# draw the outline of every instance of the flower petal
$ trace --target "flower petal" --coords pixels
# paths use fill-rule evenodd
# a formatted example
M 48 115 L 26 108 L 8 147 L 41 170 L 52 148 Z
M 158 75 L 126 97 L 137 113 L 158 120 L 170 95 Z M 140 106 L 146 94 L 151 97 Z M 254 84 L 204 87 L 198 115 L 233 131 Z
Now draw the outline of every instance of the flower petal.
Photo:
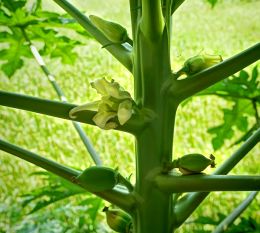
M 128 100 L 126 100 L 119 104 L 119 105 L 117 114 L 119 123 L 122 125 L 126 123 L 131 117 L 133 112 L 132 107 L 132 101 Z
M 104 111 L 102 112 L 98 112 L 92 119 L 98 127 L 103 128 L 101 129 L 105 129 L 106 125 L 107 125 L 108 121 L 115 117 L 117 114 L 114 112 L 108 112 Z
M 76 113 L 89 110 L 90 111 L 95 111 L 97 110 L 99 105 L 101 101 L 99 100 L 97 101 L 90 102 L 76 107 L 75 107 L 70 110 L 69 114 L 70 118 L 74 119 L 75 118 L 78 116 L 75 116 Z

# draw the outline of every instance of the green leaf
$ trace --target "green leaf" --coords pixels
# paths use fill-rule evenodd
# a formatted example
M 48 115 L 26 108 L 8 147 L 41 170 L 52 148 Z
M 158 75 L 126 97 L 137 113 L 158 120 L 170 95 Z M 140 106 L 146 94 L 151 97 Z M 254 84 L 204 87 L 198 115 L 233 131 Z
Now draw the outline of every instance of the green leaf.
M 208 133 L 213 134 L 214 136 L 212 140 L 212 142 L 214 150 L 220 149 L 223 145 L 225 141 L 232 138 L 234 134 L 234 127 L 243 132 L 246 132 L 248 129 L 248 116 L 252 111 L 252 106 L 251 101 L 238 99 L 238 100 L 233 101 L 235 102 L 231 109 L 223 109 L 224 116 L 223 117 L 223 123 L 217 126 L 208 129 Z
M 2 3 L 4 7 L 8 9 L 9 11 L 14 12 L 18 9 L 24 7 L 26 3 L 26 0 L 1 0 Z
M 245 70 L 240 71 L 238 76 L 234 75 L 214 85 L 199 93 L 198 95 L 217 95 L 221 97 L 234 98 L 241 98 L 252 99 L 256 98 L 260 96 L 260 80 L 256 78 L 258 78 L 258 66 L 255 66 L 252 71 L 251 77 Z
M 77 194 L 85 193 L 86 191 L 78 186 L 73 184 L 62 178 L 47 172 L 38 172 L 31 174 L 34 175 L 42 176 L 49 182 L 49 186 L 39 187 L 35 190 L 30 192 L 30 193 L 23 195 L 22 196 L 23 200 L 22 205 L 24 207 L 28 206 L 29 204 L 33 204 L 33 206 L 30 212 L 31 213 L 32 213 L 46 207 L 51 204 L 55 202 L 59 201 Z
M 39 41 L 45 43 L 44 48 L 40 50 L 40 54 L 43 56 L 47 55 L 51 57 L 52 58 L 61 58 L 62 63 L 67 64 L 74 64 L 77 58 L 77 54 L 74 50 L 75 46 L 81 44 L 79 41 L 71 39 L 65 36 L 60 36 L 56 30 L 52 29 L 47 29 L 36 27 L 30 27 L 28 31 L 28 35 L 30 36 L 32 40 Z
M 211 6 L 212 8 L 217 4 L 218 0 L 206 0 Z

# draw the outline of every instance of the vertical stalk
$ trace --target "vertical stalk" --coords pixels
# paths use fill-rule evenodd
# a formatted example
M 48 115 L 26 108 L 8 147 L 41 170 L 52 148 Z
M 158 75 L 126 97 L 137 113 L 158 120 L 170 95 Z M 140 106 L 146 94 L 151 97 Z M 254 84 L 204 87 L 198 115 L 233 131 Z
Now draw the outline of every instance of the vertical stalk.
M 135 191 L 140 198 L 140 203 L 133 214 L 134 232 L 139 233 L 149 233 L 153 232 L 162 233 L 169 233 L 172 213 L 172 199 L 171 195 L 163 193 L 154 186 L 152 177 L 161 172 L 164 162 L 172 160 L 171 159 L 174 119 L 176 108 L 170 108 L 170 104 L 161 90 L 164 82 L 169 78 L 171 72 L 169 50 L 169 42 L 168 33 L 165 27 L 162 13 L 161 0 L 142 0 L 142 16 L 140 22 L 137 26 L 136 35 L 134 43 L 134 60 L 135 99 L 139 107 L 148 109 L 154 113 L 156 117 L 143 131 L 136 135 L 136 182 Z
M 163 32 L 164 26 L 164 22 L 161 4 L 161 0 L 152 0 L 154 1 L 148 0 L 142 0 L 142 17 L 141 28 L 143 32 L 146 37 L 153 40 L 156 39 L 160 38 Z

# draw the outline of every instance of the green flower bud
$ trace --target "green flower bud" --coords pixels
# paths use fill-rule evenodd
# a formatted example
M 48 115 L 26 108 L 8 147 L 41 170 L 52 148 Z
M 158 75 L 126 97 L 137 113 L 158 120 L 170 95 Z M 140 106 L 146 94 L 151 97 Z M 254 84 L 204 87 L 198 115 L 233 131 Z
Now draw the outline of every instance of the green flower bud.
M 109 207 L 104 207 L 103 212 L 107 213 L 106 214 L 106 217 L 107 223 L 111 229 L 117 232 L 124 233 L 128 233 L 132 232 L 132 224 L 130 215 L 118 209 L 109 209 Z
M 199 72 L 216 64 L 222 61 L 222 57 L 219 55 L 198 55 L 188 59 L 184 64 L 184 66 L 181 71 L 187 74 L 187 75 L 191 75 Z
M 95 166 L 86 169 L 76 178 L 76 182 L 80 184 L 83 187 L 92 192 L 101 192 L 106 190 L 110 190 L 114 188 L 114 186 L 118 184 L 120 175 L 118 172 L 113 169 L 106 167 L 99 166 Z
M 210 158 L 208 158 L 201 154 L 187 154 L 178 159 L 173 161 L 171 165 L 171 169 L 174 168 L 179 168 L 180 172 L 181 172 L 186 175 L 200 173 L 208 167 L 208 166 L 215 167 L 215 157 L 212 155 L 210 155 Z
M 111 42 L 120 44 L 128 41 L 128 36 L 127 31 L 125 28 L 118 24 L 110 21 L 105 20 L 99 17 L 94 15 L 90 15 L 89 17 L 92 23 L 108 38 Z
M 119 123 L 122 125 L 124 124 L 131 118 L 133 110 L 132 109 L 132 101 L 130 100 L 126 100 L 122 102 L 119 105 L 117 114 Z

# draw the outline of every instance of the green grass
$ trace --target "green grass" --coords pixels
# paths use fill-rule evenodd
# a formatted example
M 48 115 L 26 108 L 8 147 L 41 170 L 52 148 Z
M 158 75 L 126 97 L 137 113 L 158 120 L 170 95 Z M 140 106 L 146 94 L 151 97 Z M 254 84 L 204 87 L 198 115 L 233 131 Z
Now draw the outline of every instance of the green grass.
M 186 59 L 203 51 L 220 54 L 225 58 L 251 46 L 257 42 L 260 37 L 260 1 L 224 1 L 211 10 L 210 6 L 201 1 L 195 1 L 187 0 L 179 9 L 173 19 L 172 54 L 172 63 L 173 69 L 177 70 Z M 70 122 L 23 111 L 0 107 L 0 137 L 11 142 L 67 165 L 83 169 L 93 164 L 91 160 Z M 20 195 L 38 187 L 44 184 L 44 181 L 30 176 L 30 172 L 42 170 L 34 166 L 0 151 L 0 232 L 20 232 L 19 227 L 32 224 L 41 221 L 57 230 L 52 232 L 64 232 L 65 227 L 70 226 L 71 230 L 65 232 L 79 232 L 77 223 L 78 213 L 84 214 L 84 210 L 78 210 L 78 203 L 81 198 L 71 198 L 56 204 L 53 208 L 49 207 L 53 214 L 47 215 L 44 210 L 37 215 L 41 220 L 28 216 L 22 216 L 27 211 L 20 208 Z M 98 44 L 91 40 L 84 40 L 85 46 L 76 49 L 80 56 L 74 66 L 63 66 L 59 61 L 46 58 L 46 62 L 49 68 L 56 77 L 58 82 L 66 94 L 70 102 L 80 104 L 95 100 L 99 97 L 91 87 L 88 82 L 105 76 L 114 79 L 133 94 L 133 81 L 130 74 Z M 214 126 L 221 122 L 222 116 L 221 108 L 230 104 L 225 101 L 215 97 L 196 97 L 186 105 L 179 108 L 176 122 L 174 156 L 180 156 L 186 153 L 195 152 L 206 154 L 214 153 L 218 164 L 230 155 L 235 148 L 228 148 L 228 142 L 221 150 L 214 152 L 211 143 L 211 137 L 207 132 L 207 128 Z M 84 125 L 85 130 L 100 154 L 106 166 L 118 167 L 124 176 L 129 176 L 134 170 L 134 138 L 129 135 L 112 131 L 103 131 L 95 127 Z M 47 80 L 34 61 L 26 61 L 25 67 L 15 74 L 10 81 L 0 72 L 0 89 L 56 100 L 56 95 Z M 127 1 L 111 0 L 109 1 L 74 1 L 78 6 L 89 14 L 96 14 L 108 19 L 121 23 L 130 30 L 129 15 L 129 9 L 124 9 Z M 244 193 L 218 193 L 211 195 L 189 220 L 191 221 L 198 216 L 207 216 L 216 220 L 218 211 L 226 215 L 247 195 Z M 260 152 L 260 146 L 254 148 L 232 173 L 239 174 L 260 174 L 260 169 L 258 156 Z M 259 196 L 246 211 L 243 216 L 250 216 L 260 221 L 260 213 L 258 207 L 260 203 Z M 201 226 L 187 223 L 180 232 L 190 232 L 197 229 L 212 230 L 211 226 Z M 48 2 L 46 7 L 52 9 L 54 3 Z M 37 232 L 46 232 L 43 227 Z

